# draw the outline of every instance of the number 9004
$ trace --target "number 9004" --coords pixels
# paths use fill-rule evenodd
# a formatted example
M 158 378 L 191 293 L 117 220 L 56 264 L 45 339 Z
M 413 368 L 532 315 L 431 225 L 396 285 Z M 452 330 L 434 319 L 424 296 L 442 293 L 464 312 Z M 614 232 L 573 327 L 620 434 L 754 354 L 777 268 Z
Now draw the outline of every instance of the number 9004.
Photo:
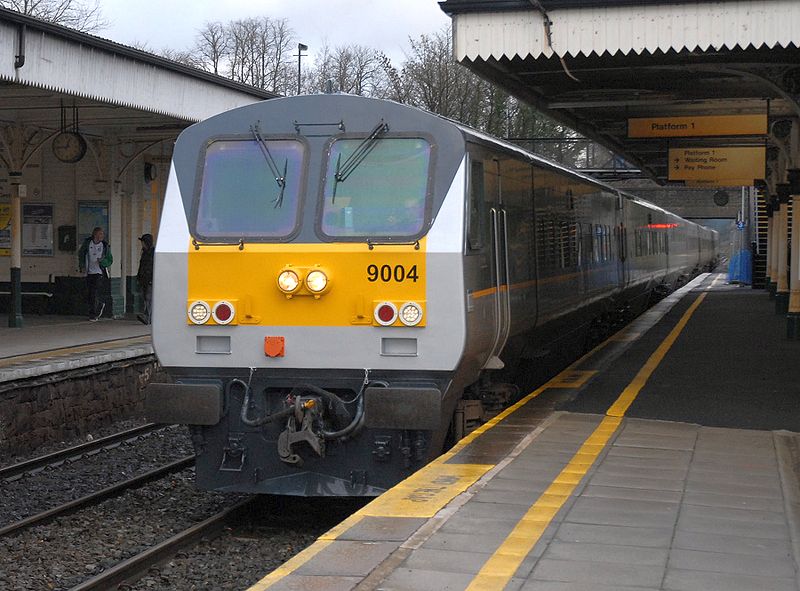
M 367 267 L 367 275 L 368 281 L 373 282 L 381 281 L 385 283 L 392 282 L 402 282 L 406 281 L 417 282 L 418 278 L 417 265 L 407 268 L 402 265 L 382 265 L 380 266 L 372 264 Z

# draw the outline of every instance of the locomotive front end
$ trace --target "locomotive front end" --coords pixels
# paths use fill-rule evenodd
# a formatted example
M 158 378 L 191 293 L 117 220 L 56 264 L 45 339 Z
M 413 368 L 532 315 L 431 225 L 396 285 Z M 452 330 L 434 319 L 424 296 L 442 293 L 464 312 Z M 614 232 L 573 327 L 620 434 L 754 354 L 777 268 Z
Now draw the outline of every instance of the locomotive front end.
M 459 133 L 434 117 L 391 103 L 342 95 L 280 99 L 228 112 L 187 129 L 176 144 L 156 255 L 153 337 L 158 358 L 174 381 L 148 387 L 148 415 L 155 421 L 189 424 L 197 453 L 196 477 L 201 488 L 299 495 L 377 495 L 440 453 L 455 400 L 451 392 L 464 341 L 463 282 L 460 263 L 463 199 L 462 155 L 442 150 L 442 140 L 458 147 Z

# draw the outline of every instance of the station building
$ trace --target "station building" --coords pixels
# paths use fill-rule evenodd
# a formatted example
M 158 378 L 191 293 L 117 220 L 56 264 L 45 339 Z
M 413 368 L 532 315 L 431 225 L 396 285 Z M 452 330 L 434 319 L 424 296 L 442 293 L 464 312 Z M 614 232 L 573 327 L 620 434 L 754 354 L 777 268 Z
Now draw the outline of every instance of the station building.
M 106 313 L 117 316 L 136 311 L 139 305 L 135 282 L 143 232 L 157 236 L 159 218 L 174 141 L 182 130 L 193 123 L 232 108 L 275 97 L 274 94 L 91 35 L 0 9 L 0 312 L 9 314 L 9 326 L 21 326 L 24 313 L 86 314 L 84 276 L 78 271 L 77 250 L 96 225 L 104 228 L 115 260 L 110 269 L 110 305 Z M 17 281 L 22 298 L 11 297 Z M 21 310 L 15 308 L 15 299 L 21 300 Z M 16 222 L 20 239 L 14 239 Z

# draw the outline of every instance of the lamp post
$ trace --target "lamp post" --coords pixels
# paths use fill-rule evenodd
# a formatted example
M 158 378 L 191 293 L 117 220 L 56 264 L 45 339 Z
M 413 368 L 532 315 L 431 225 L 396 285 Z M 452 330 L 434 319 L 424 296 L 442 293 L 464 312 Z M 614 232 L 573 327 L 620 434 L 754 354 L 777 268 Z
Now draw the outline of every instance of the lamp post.
M 298 96 L 301 91 L 301 58 L 305 56 L 301 53 L 308 50 L 308 46 L 302 43 L 298 43 L 298 55 L 297 53 L 298 61 L 298 72 L 297 91 Z

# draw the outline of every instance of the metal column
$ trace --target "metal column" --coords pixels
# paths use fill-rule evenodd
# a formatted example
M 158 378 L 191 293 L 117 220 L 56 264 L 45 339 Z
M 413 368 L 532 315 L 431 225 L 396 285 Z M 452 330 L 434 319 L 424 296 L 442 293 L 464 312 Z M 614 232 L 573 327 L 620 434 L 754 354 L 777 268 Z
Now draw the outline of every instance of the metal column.
M 787 338 L 794 340 L 800 339 L 800 221 L 796 212 L 800 212 L 800 169 L 788 169 L 788 178 L 791 195 L 793 216 L 790 264 L 790 292 L 787 317 Z
M 766 251 L 765 255 L 766 261 L 766 266 L 765 289 L 770 298 L 774 296 L 773 283 L 774 273 L 772 263 L 773 251 L 774 217 L 774 211 L 772 201 L 768 194 L 765 197 L 766 204 L 767 226 L 767 230 Z
M 8 326 L 12 328 L 19 328 L 23 327 L 22 306 L 21 269 L 22 240 L 21 199 L 25 192 L 25 186 L 20 184 L 21 172 L 9 172 L 12 192 L 11 213 L 11 238 L 10 261 L 10 302 L 8 320 Z
M 776 314 L 786 315 L 788 311 L 789 299 L 788 266 L 788 250 L 789 238 L 788 234 L 789 220 L 788 204 L 790 197 L 789 183 L 777 183 L 776 188 L 780 205 L 778 224 L 776 254 L 777 258 L 776 265 L 776 283 L 775 308 Z

